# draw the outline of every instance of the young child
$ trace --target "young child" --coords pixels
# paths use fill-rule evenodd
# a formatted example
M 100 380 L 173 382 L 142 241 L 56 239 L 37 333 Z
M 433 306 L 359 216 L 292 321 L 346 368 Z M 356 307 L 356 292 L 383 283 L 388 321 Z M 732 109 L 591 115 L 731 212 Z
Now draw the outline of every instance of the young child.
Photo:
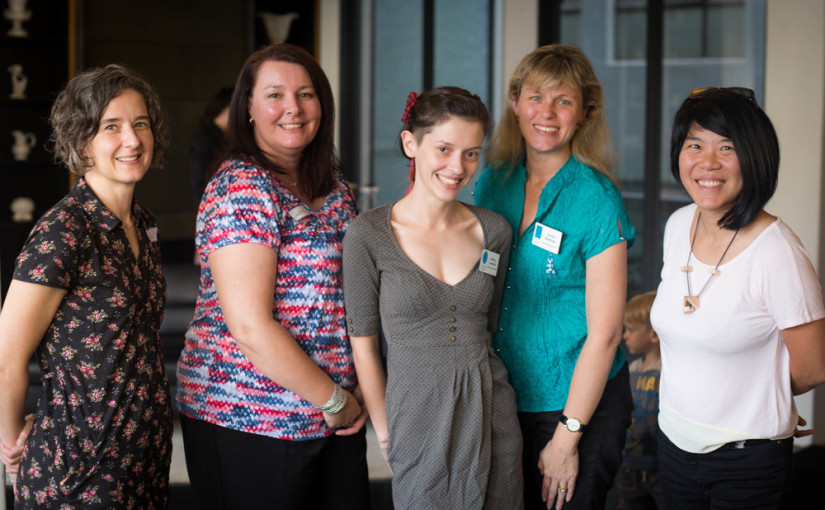
M 656 448 L 658 432 L 658 422 L 659 382 L 661 370 L 661 363 L 659 339 L 650 322 L 650 311 L 657 292 L 651 291 L 634 297 L 629 300 L 625 309 L 623 338 L 628 352 L 633 355 L 641 355 L 629 365 L 631 388 L 634 402 L 633 421 L 628 431 L 624 455 L 624 463 L 618 474 L 616 483 L 619 491 L 622 510 L 659 508 L 664 509 L 661 488 L 658 478 L 657 455 Z

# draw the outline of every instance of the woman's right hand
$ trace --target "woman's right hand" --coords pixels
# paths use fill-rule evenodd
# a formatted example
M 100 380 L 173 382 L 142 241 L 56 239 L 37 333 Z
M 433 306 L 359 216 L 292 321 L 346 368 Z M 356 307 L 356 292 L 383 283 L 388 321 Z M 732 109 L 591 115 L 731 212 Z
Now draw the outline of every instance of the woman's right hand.
M 17 474 L 19 465 L 27 438 L 33 426 L 35 415 L 30 414 L 25 417 L 24 426 L 17 438 L 15 444 L 10 446 L 4 442 L 0 442 L 0 457 L 9 475 L 13 476 Z
M 326 424 L 331 428 L 347 428 L 354 424 L 362 414 L 361 406 L 353 394 L 342 388 L 345 393 L 347 398 L 346 403 L 343 409 L 337 413 L 333 414 L 323 413 Z
M 383 438 L 379 437 L 378 439 L 378 443 L 380 450 L 381 454 L 384 459 L 389 465 L 388 456 L 388 437 Z

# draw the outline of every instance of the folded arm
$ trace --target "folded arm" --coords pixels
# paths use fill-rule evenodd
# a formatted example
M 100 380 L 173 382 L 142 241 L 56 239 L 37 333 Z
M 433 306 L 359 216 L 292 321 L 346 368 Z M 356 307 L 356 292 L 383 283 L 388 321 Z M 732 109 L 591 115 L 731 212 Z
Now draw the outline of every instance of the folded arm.
M 802 394 L 825 382 L 825 319 L 822 319 L 781 331 L 790 355 L 791 386 L 794 395 Z
M 270 247 L 252 243 L 242 243 L 222 247 L 209 254 L 208 259 L 226 325 L 240 349 L 259 371 L 278 384 L 295 393 L 316 406 L 324 405 L 333 394 L 335 386 L 332 380 L 301 348 L 292 336 L 273 316 L 273 303 L 278 261 L 277 252 Z M 362 412 L 360 406 L 354 396 L 347 391 L 347 403 L 341 411 L 333 415 L 324 414 L 325 420 L 330 427 L 347 427 L 353 424 Z

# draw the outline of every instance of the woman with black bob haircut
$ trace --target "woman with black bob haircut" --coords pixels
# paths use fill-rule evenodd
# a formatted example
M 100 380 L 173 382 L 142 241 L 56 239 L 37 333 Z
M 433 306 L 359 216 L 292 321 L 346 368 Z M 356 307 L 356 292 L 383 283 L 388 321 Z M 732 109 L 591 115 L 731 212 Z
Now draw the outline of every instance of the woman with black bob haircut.
M 229 155 L 207 185 L 197 215 L 196 247 L 202 264 L 199 294 L 178 366 L 178 400 L 188 473 L 200 508 L 361 509 L 369 506 L 369 487 L 366 454 L 365 424 L 345 319 L 342 284 L 342 242 L 349 223 L 358 213 L 354 196 L 341 175 L 333 143 L 334 103 L 328 80 L 311 54 L 296 46 L 285 44 L 264 47 L 247 58 L 235 86 L 229 112 Z
M 779 162 L 779 148 L 778 139 L 771 121 L 761 108 L 744 108 L 739 93 L 712 94 L 699 101 L 687 99 L 674 118 L 671 141 L 671 173 L 679 181 L 679 158 L 684 141 L 694 122 L 707 129 L 730 139 L 734 145 L 742 171 L 743 187 L 735 204 L 723 217 L 719 226 L 734 230 L 750 223 L 772 196 L 777 186 Z
M 795 429 L 805 423 L 795 408 L 793 398 L 825 382 L 825 312 L 820 284 L 811 258 L 790 228 L 762 208 L 776 189 L 779 159 L 778 139 L 770 121 L 756 103 L 752 90 L 737 87 L 696 89 L 690 94 L 675 115 L 671 148 L 672 170 L 694 202 L 674 212 L 665 229 L 663 275 L 651 313 L 651 322 L 660 339 L 662 362 L 658 456 L 665 500 L 668 510 L 724 508 L 777 509 L 790 490 L 793 436 L 813 433 Z

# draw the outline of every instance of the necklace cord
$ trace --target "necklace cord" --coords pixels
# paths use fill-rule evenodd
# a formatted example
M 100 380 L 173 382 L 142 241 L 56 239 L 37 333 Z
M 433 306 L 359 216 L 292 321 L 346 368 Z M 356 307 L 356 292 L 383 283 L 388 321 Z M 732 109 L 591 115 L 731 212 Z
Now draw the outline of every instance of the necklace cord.
M 707 286 L 711 279 L 718 274 L 718 267 L 724 259 L 734 241 L 738 235 L 739 229 L 737 229 L 714 268 L 706 282 L 695 296 L 698 299 Z M 690 245 L 690 249 L 685 267 L 689 267 L 690 262 L 694 245 L 700 224 L 701 214 L 701 210 L 698 215 L 694 232 Z M 688 296 L 693 296 L 692 291 L 690 273 L 693 271 L 685 271 L 687 291 Z

